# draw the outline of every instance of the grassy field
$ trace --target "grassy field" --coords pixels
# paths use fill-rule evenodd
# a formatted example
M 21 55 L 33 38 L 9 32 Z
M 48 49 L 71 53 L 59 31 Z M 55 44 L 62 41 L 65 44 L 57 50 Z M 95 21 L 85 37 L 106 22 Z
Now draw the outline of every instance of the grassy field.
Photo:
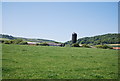
M 118 68 L 118 51 L 116 50 L 105 49 L 87 48 L 68 47 L 59 47 L 41 46 L 37 46 L 19 45 L 3 45 L 2 54 L 2 61 L 3 65 L 2 66 L 3 70 L 2 77 L 3 75 L 3 79 L 113 79 L 117 78 Z

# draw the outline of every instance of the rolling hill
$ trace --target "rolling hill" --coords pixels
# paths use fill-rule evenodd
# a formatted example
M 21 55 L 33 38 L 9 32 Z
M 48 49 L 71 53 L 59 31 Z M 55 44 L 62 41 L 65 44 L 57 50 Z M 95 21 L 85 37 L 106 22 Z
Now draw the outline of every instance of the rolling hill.
M 89 37 L 79 38 L 77 41 L 77 43 L 82 44 L 96 45 L 103 44 L 120 44 L 119 37 L 120 39 L 119 35 L 120 37 L 120 34 L 114 33 L 108 33 L 108 34 L 93 36 L 94 37 Z M 43 39 L 28 38 L 18 37 L 16 37 L 9 35 L 0 34 L 0 40 L 3 39 L 7 40 L 18 39 L 22 39 L 24 41 L 38 42 L 42 43 L 43 42 L 48 42 L 61 43 L 53 40 Z M 71 40 L 66 42 L 64 43 L 66 44 L 72 44 Z
M 119 44 L 120 43 L 119 38 L 120 34 L 114 33 L 115 34 L 107 33 L 109 34 L 99 35 L 91 37 L 89 37 L 79 38 L 77 41 L 77 43 L 84 44 L 96 45 L 101 44 Z M 66 42 L 64 43 L 66 44 L 71 44 L 72 43 L 71 40 Z
M 39 43 L 44 42 L 56 42 L 58 41 L 44 39 L 40 39 L 30 38 L 16 37 L 9 35 L 0 34 L 0 39 L 3 40 L 1 39 L 5 40 L 3 39 L 8 40 L 19 39 L 23 39 L 21 40 L 26 41 L 37 42 L 41 42 Z

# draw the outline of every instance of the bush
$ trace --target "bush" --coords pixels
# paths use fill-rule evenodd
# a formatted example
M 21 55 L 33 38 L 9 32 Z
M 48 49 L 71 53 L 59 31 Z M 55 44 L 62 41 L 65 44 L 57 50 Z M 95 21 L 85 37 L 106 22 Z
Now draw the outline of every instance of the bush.
M 91 47 L 86 44 L 82 44 L 82 47 L 90 48 Z
M 11 44 L 11 41 L 10 40 L 6 40 L 2 43 L 7 44 Z
M 99 48 L 108 49 L 112 49 L 112 47 L 107 45 L 97 45 L 94 47 Z
M 18 44 L 23 45 L 27 45 L 27 42 L 21 42 Z
M 0 40 L 0 43 L 4 43 L 4 40 Z
M 70 46 L 74 47 L 80 47 L 78 43 L 75 43 Z
M 2 41 L 2 43 L 7 44 L 20 44 L 24 45 L 28 43 L 26 42 L 25 42 L 21 39 L 15 39 L 13 40 L 6 40 Z
M 11 44 L 15 44 L 15 40 L 10 40 Z

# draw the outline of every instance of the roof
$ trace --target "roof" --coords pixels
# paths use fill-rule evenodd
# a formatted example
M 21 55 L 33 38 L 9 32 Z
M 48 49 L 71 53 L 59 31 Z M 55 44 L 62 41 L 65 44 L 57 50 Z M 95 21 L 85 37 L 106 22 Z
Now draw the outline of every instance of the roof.
M 73 32 L 72 34 L 78 34 L 74 32 Z
M 113 47 L 113 49 L 117 49 L 120 50 L 120 47 Z
M 35 42 L 26 42 L 29 44 L 38 44 Z
M 62 44 L 54 43 L 48 43 L 46 44 L 53 45 L 60 45 Z

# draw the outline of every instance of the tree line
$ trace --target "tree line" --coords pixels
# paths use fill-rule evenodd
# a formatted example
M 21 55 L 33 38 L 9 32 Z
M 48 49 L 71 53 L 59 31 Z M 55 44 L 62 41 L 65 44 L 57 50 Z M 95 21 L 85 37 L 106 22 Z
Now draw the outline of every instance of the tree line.
M 120 34 L 116 33 L 112 34 L 108 34 L 100 35 L 92 37 L 89 37 L 79 38 L 77 41 L 78 44 L 82 44 L 93 45 L 108 44 L 119 44 L 120 43 L 119 39 L 120 41 Z M 9 39 L 12 41 L 7 41 L 7 40 L 3 42 L 7 43 L 21 43 L 19 42 L 24 43 L 24 42 L 20 40 L 22 39 L 19 39 L 10 35 L 8 35 L 0 34 L 0 38 L 4 38 Z M 72 42 L 71 41 L 67 41 L 67 42 L 64 43 L 66 44 L 72 44 Z M 0 41 L 2 42 L 4 41 Z
M 119 40 L 120 34 L 114 33 L 116 34 L 107 34 L 95 36 L 93 37 L 89 37 L 79 38 L 77 41 L 78 44 L 86 44 L 93 45 L 106 44 L 119 44 L 120 42 Z M 72 42 L 71 41 L 67 41 L 67 42 L 64 43 L 66 44 L 72 44 Z
M 16 39 L 16 38 L 10 35 L 8 35 L 0 34 L 0 38 L 12 39 Z

